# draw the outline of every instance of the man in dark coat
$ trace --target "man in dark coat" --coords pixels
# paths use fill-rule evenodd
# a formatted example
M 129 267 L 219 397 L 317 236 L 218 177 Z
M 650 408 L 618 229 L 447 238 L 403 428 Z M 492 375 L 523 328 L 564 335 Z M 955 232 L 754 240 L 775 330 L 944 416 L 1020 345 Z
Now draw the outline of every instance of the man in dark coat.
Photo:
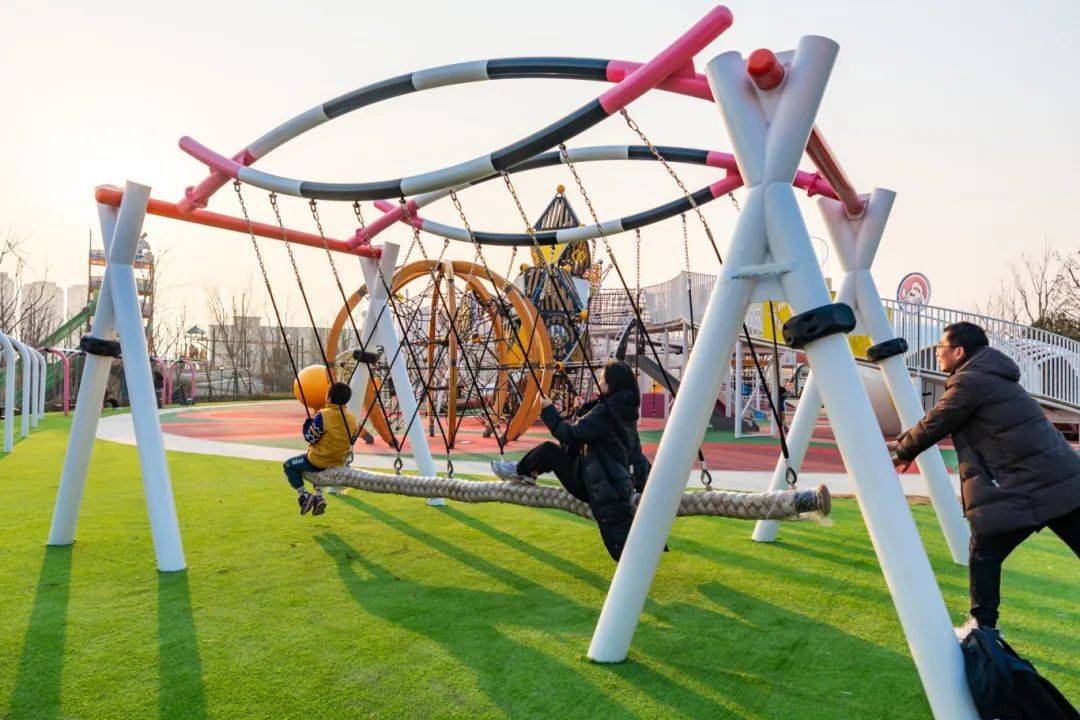
M 547 397 L 541 400 L 541 417 L 558 443 L 545 442 L 532 449 L 519 462 L 499 461 L 491 463 L 494 473 L 504 479 L 532 481 L 542 473 L 553 472 L 568 492 L 589 504 L 606 548 L 614 560 L 619 561 L 633 520 L 632 498 L 634 491 L 631 467 L 643 459 L 637 433 L 640 397 L 632 370 L 622 361 L 609 361 L 600 372 L 600 397 L 580 407 L 573 421 L 565 420 Z
M 1080 557 L 1080 457 L 1047 418 L 1035 400 L 1019 385 L 1020 368 L 1004 354 L 990 347 L 984 330 L 974 323 L 960 322 L 946 327 L 936 351 L 939 368 L 949 375 L 944 394 L 926 416 L 889 446 L 899 467 L 906 468 L 918 455 L 951 433 L 958 458 L 964 513 L 971 527 L 969 570 L 972 621 L 967 624 L 996 627 L 1000 597 L 1001 566 L 1006 557 L 1030 535 L 1048 526 Z

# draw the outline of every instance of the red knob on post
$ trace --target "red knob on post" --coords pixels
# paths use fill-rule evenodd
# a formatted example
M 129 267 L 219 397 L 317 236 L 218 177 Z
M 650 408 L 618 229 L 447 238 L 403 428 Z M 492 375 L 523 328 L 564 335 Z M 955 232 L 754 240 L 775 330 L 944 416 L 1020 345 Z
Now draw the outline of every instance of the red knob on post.
M 780 85 L 785 75 L 785 70 L 772 51 L 767 49 L 756 49 L 747 60 L 747 72 L 757 87 L 763 91 L 769 91 Z

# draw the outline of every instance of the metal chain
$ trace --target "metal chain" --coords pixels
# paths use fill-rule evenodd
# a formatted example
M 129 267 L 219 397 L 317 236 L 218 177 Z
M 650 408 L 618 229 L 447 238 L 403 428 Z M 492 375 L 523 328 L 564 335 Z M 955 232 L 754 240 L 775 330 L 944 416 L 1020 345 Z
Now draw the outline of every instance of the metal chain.
M 715 246 L 715 240 L 710 227 L 700 207 L 679 176 L 664 157 L 656 148 L 630 115 L 624 107 L 620 112 L 630 129 L 636 133 L 652 154 L 676 183 L 695 211 L 710 241 Z
M 681 213 L 680 216 L 683 244 L 684 263 L 688 281 L 690 276 L 691 269 L 689 253 L 689 243 L 687 222 L 685 213 Z
M 651 142 L 624 107 L 620 112 L 630 129 L 635 132 L 646 145 L 653 156 L 657 159 L 683 192 L 684 196 L 694 209 L 710 242 L 716 256 L 722 266 L 723 260 L 714 237 L 702 211 L 676 172 Z M 788 459 L 782 419 L 777 419 L 780 425 L 780 437 L 785 459 Z M 733 192 L 729 192 L 728 196 L 737 213 L 741 213 L 741 207 Z M 744 322 L 743 329 L 749 342 L 749 332 Z M 777 415 L 775 408 L 773 408 L 774 419 Z M 793 469 L 789 467 L 789 472 L 793 472 Z
M 235 180 L 233 184 L 252 244 L 277 323 L 287 354 L 306 414 L 309 419 L 312 417 L 310 411 L 302 385 L 299 381 L 299 370 L 292 352 L 288 337 L 281 320 L 280 314 L 257 239 L 254 232 L 253 224 L 251 220 L 242 194 L 240 180 Z
M 635 296 L 640 304 L 641 284 L 641 243 L 642 241 L 640 228 L 635 228 Z
M 525 211 L 508 172 L 502 171 L 504 182 L 510 193 L 538 256 L 543 262 L 549 277 L 555 277 L 555 273 L 553 263 L 547 260 L 542 253 L 536 237 L 536 232 Z M 578 331 L 575 323 L 571 320 L 570 325 L 576 336 L 574 345 L 581 347 L 586 366 L 590 373 L 596 387 L 599 388 L 599 380 L 594 367 L 589 357 L 591 353 L 583 344 L 583 335 Z M 569 316 L 570 314 L 561 293 L 555 292 L 554 297 L 558 298 L 561 310 Z M 569 162 L 569 157 L 564 144 L 560 144 L 560 148 L 564 155 L 564 160 L 576 176 L 576 172 Z M 587 196 L 586 203 L 590 203 Z
M 603 243 L 609 258 L 621 281 L 625 290 L 629 293 L 614 254 L 611 248 L 598 216 L 574 164 L 570 159 L 568 151 L 564 143 L 559 143 L 559 149 L 564 158 L 565 163 L 569 169 L 584 200 L 591 216 L 599 232 L 599 236 Z M 703 452 L 699 446 L 698 457 L 701 467 L 701 481 L 706 488 L 711 484 L 711 476 L 707 469 Z M 658 365 L 662 367 L 655 347 L 647 331 L 645 336 L 656 361 Z M 636 318 L 641 325 L 640 308 L 635 306 L 634 309 Z M 669 382 L 665 382 L 670 393 L 675 396 L 675 391 Z

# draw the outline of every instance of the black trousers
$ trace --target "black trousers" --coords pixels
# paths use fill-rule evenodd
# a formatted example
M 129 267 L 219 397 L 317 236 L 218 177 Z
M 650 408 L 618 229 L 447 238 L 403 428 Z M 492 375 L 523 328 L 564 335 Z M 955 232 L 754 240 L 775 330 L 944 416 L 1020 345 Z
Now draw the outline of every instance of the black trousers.
M 1011 552 L 1032 534 L 1046 526 L 1056 534 L 1080 557 L 1080 507 L 1067 514 L 1049 521 L 1045 525 L 1023 528 L 993 535 L 972 535 L 970 542 L 969 573 L 971 604 L 971 614 L 981 625 L 996 626 L 1000 601 L 1001 565 Z
M 586 489 L 581 459 L 576 455 L 572 456 L 558 444 L 547 440 L 532 449 L 518 462 L 517 470 L 520 475 L 535 475 L 553 472 L 565 489 L 582 502 L 590 502 Z

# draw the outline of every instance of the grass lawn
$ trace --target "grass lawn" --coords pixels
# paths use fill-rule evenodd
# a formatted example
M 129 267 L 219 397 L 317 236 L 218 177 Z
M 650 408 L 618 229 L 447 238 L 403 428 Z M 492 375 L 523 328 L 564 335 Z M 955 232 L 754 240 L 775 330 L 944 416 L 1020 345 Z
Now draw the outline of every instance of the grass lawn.
M 747 522 L 701 518 L 679 519 L 627 663 L 613 666 L 592 665 L 584 656 L 613 569 L 590 523 L 551 510 L 455 504 L 436 510 L 415 499 L 355 494 L 331 500 L 326 516 L 301 518 L 277 464 L 172 453 L 169 460 L 190 570 L 170 575 L 155 572 L 135 448 L 98 442 L 74 548 L 44 547 L 65 446 L 67 420 L 50 415 L 38 431 L 0 461 L 0 718 L 523 718 L 926 718 L 930 714 L 855 502 L 836 501 L 832 528 L 804 522 L 785 527 L 777 545 L 752 545 Z M 1080 567 L 1063 543 L 1044 532 L 1023 545 L 1006 566 L 1003 625 L 1011 642 L 1075 702 L 1080 700 Z M 961 620 L 966 600 L 966 572 L 949 561 L 930 507 L 913 508 L 953 617 Z

